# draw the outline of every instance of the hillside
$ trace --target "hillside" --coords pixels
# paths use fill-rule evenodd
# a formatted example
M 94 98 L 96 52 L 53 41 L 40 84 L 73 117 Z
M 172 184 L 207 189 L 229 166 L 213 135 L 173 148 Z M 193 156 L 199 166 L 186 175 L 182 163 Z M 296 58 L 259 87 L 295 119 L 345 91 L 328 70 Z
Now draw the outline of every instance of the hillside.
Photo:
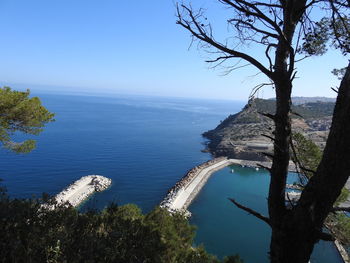
M 336 98 L 318 97 L 292 97 L 292 101 L 294 105 L 298 105 L 307 103 L 312 102 L 330 102 L 335 103 L 336 99 Z
M 272 152 L 272 145 L 271 140 L 262 135 L 272 136 L 273 126 L 273 121 L 259 113 L 274 113 L 275 109 L 275 100 L 254 99 L 249 101 L 241 111 L 236 114 L 229 116 L 214 129 L 203 133 L 203 136 L 209 140 L 207 144 L 207 150 L 216 156 L 228 156 L 232 158 L 252 160 L 267 160 L 261 152 Z M 317 101 L 313 100 L 302 104 L 292 105 L 292 114 L 292 128 L 294 132 L 300 132 L 323 148 L 325 143 L 331 123 L 331 118 L 334 106 L 334 102 L 330 101 Z

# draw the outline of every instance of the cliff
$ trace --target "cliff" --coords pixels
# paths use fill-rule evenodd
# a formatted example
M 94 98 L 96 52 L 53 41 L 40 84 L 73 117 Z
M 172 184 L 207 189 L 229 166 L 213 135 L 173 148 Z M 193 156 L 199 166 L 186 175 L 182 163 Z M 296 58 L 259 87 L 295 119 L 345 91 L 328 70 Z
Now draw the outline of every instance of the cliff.
M 272 136 L 274 125 L 271 119 L 264 117 L 261 113 L 269 113 L 273 114 L 275 109 L 275 100 L 271 99 L 267 100 L 263 99 L 252 99 L 244 107 L 241 111 L 236 114 L 229 116 L 214 129 L 203 133 L 203 136 L 208 139 L 206 150 L 210 152 L 215 156 L 226 156 L 230 158 L 240 159 L 265 161 L 267 159 L 261 152 L 272 152 L 273 146 L 272 141 L 263 135 Z M 300 104 L 292 105 L 292 126 L 293 132 L 299 132 L 313 141 L 322 148 L 324 147 L 328 134 L 331 123 L 331 118 L 334 106 L 334 101 L 318 101 L 305 99 L 304 103 Z

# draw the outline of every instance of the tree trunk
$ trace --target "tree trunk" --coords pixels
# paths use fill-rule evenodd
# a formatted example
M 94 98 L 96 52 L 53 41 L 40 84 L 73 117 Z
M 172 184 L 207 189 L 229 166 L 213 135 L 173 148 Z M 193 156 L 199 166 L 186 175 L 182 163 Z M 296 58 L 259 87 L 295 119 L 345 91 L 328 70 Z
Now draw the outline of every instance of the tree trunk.
M 319 241 L 322 231 L 324 221 L 331 210 L 335 202 L 346 182 L 350 174 L 350 69 L 350 63 L 347 71 L 341 83 L 333 116 L 332 124 L 322 160 L 318 168 L 316 173 L 310 180 L 304 189 L 297 205 L 291 210 L 287 211 L 281 219 L 280 224 L 272 224 L 272 237 L 270 246 L 272 263 L 308 263 L 315 243 Z
M 292 65 L 288 65 L 288 59 L 291 55 L 291 42 L 293 38 L 295 27 L 297 21 L 293 22 L 292 15 L 292 4 L 285 11 L 284 38 L 280 38 L 277 50 L 276 48 L 274 79 L 276 94 L 276 112 L 274 118 L 275 127 L 274 136 L 274 150 L 273 161 L 270 173 L 271 179 L 269 188 L 268 203 L 270 223 L 272 230 L 272 236 L 270 244 L 270 257 L 272 263 L 279 262 L 280 254 L 287 254 L 286 248 L 288 248 L 287 241 L 293 232 L 292 228 L 288 230 L 289 226 L 285 225 L 286 221 L 286 213 L 288 212 L 285 205 L 285 189 L 288 172 L 289 160 L 290 158 L 289 147 L 291 132 L 291 124 L 290 117 L 292 84 L 291 73 L 293 70 Z
M 308 233 L 302 230 L 306 228 L 301 222 L 295 221 L 291 222 L 287 217 L 286 220 L 283 220 L 284 224 L 280 229 L 273 229 L 272 234 L 270 246 L 271 251 L 270 258 L 271 263 L 306 263 L 308 262 L 314 246 L 315 240 L 311 238 L 306 234 Z

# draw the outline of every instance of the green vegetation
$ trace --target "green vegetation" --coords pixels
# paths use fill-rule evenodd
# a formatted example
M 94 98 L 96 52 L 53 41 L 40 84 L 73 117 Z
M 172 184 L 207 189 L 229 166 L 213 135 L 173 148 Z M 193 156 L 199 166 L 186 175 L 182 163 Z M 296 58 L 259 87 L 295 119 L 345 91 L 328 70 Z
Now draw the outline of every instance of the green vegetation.
M 348 246 L 350 245 L 350 218 L 346 215 L 343 213 L 338 213 L 336 214 L 331 216 L 331 219 L 329 219 L 326 221 L 332 220 L 332 230 L 340 241 Z
M 275 101 L 273 100 L 257 99 L 251 99 L 241 112 L 232 116 L 235 116 L 233 123 L 242 124 L 256 123 L 260 123 L 263 119 L 263 117 L 260 113 L 273 113 L 275 109 Z
M 241 258 L 237 255 L 235 255 L 231 256 L 225 257 L 223 263 L 244 263 L 244 261 L 240 259 Z
M 350 219 L 348 215 L 347 215 L 343 212 L 336 212 L 338 213 L 333 213 L 329 214 L 326 220 L 326 224 L 331 227 L 332 232 L 333 232 L 337 239 L 341 241 L 344 244 L 349 247 L 350 245 Z M 347 188 L 343 188 L 337 200 L 334 205 L 337 206 L 348 199 L 350 192 Z
M 292 105 L 292 112 L 296 113 L 297 115 L 293 115 L 293 117 L 298 117 L 298 114 L 299 115 L 303 117 L 304 119 L 315 118 L 319 118 L 333 115 L 333 111 L 335 103 L 333 102 L 308 102 L 308 103 L 297 105 Z M 254 100 L 255 108 L 256 106 L 258 112 L 270 113 L 272 114 L 275 112 L 276 102 L 275 100 L 256 99 Z
M 171 214 L 167 211 L 158 207 L 149 213 L 144 215 L 136 205 L 131 204 L 120 206 L 112 204 L 102 211 L 90 211 L 86 213 L 81 213 L 69 205 L 62 205 L 53 210 L 42 207 L 43 202 L 53 204 L 45 195 L 42 200 L 30 200 L 10 199 L 4 189 L 0 188 L 0 262 L 47 262 L 51 263 L 66 262 L 126 262 L 135 263 L 139 262 L 160 263 L 219 263 L 215 257 L 207 253 L 202 246 L 196 247 L 192 246 L 195 233 L 194 228 L 182 214 Z M 227 263 L 244 263 L 236 254 L 223 260 Z
M 301 116 L 306 119 L 313 118 L 320 118 L 328 116 L 332 116 L 335 103 L 333 102 L 310 102 L 300 105 L 293 105 L 292 107 L 292 111 L 300 115 Z
M 294 162 L 299 161 L 301 166 L 309 170 L 316 171 L 317 168 L 321 160 L 322 156 L 322 152 L 318 146 L 312 141 L 306 138 L 300 133 L 293 133 L 292 136 L 295 152 L 292 156 L 292 158 Z M 313 174 L 312 172 L 301 169 L 303 174 L 308 178 L 310 178 Z
M 275 112 L 276 106 L 276 101 L 272 99 L 270 100 L 260 99 L 256 98 L 258 99 L 251 100 L 248 104 L 255 106 L 258 112 L 271 113 L 271 114 Z
M 298 160 L 300 164 L 305 170 L 301 168 L 301 172 L 308 178 L 310 178 L 316 170 L 321 160 L 322 156 L 322 151 L 313 141 L 306 138 L 300 133 L 294 133 L 292 136 L 295 150 L 295 154 L 291 155 L 294 162 Z M 346 188 L 343 188 L 340 195 L 336 201 L 335 206 L 347 200 L 350 193 Z M 303 182 L 300 183 L 304 184 Z
M 272 99 L 267 100 L 263 99 L 256 98 L 249 101 L 247 105 L 243 108 L 241 112 L 237 114 L 231 115 L 227 118 L 217 127 L 218 129 L 223 128 L 231 124 L 239 124 L 260 123 L 262 120 L 262 115 L 258 113 L 267 113 L 274 114 L 276 106 L 276 101 Z M 301 117 L 305 119 L 316 118 L 320 118 L 332 115 L 335 103 L 333 102 L 323 102 L 310 102 L 298 105 L 292 105 L 292 112 L 294 113 L 291 118 L 299 118 Z M 205 134 L 206 137 L 209 134 Z
M 306 139 L 302 134 L 298 133 L 293 134 L 293 141 L 295 148 L 297 157 L 301 165 L 309 170 L 316 171 L 317 167 L 321 160 L 322 156 L 322 152 L 317 145 L 310 140 Z M 326 220 L 326 224 L 332 228 L 331 229 L 335 236 L 345 244 L 349 246 L 350 244 L 350 218 L 343 213 L 339 212 L 335 214 L 329 214 Z M 348 199 L 350 193 L 348 189 L 343 188 L 338 198 L 334 205 L 337 206 Z M 312 172 L 303 170 L 301 172 L 309 179 L 313 174 Z M 295 154 L 293 157 L 295 161 Z
M 337 199 L 337 200 L 334 205 L 337 206 L 341 203 L 346 201 L 348 199 L 350 192 L 348 189 L 344 188 L 343 188 L 338 198 Z
M 328 116 L 332 116 L 335 103 L 333 102 L 324 102 L 318 101 L 320 102 L 308 102 L 303 104 L 297 105 L 292 105 L 292 112 L 297 113 L 292 117 L 297 117 L 299 115 L 306 119 L 311 118 L 319 118 Z M 276 101 L 271 99 L 272 100 L 260 99 L 255 99 L 248 104 L 256 108 L 257 112 L 261 112 L 274 114 L 276 105 Z
M 53 121 L 54 114 L 50 113 L 41 103 L 40 99 L 37 97 L 29 98 L 30 93 L 28 89 L 26 92 L 15 91 L 8 87 L 0 88 L 0 141 L 3 145 L 6 148 L 17 153 L 25 153 L 29 152 L 35 148 L 35 140 L 26 140 L 22 142 L 15 142 L 10 138 L 18 132 L 26 134 L 38 135 L 46 123 Z
M 1 191 L 0 204 L 0 227 L 1 231 L 0 240 L 0 262 L 145 262 L 218 262 L 214 257 L 206 253 L 202 247 L 193 248 L 194 229 L 183 215 L 179 214 L 171 215 L 165 210 L 157 208 L 144 216 L 136 205 L 115 206 L 111 205 L 101 212 L 93 211 L 86 213 L 79 213 L 75 208 L 62 206 L 52 211 L 43 209 L 38 200 L 11 200 L 4 191 Z

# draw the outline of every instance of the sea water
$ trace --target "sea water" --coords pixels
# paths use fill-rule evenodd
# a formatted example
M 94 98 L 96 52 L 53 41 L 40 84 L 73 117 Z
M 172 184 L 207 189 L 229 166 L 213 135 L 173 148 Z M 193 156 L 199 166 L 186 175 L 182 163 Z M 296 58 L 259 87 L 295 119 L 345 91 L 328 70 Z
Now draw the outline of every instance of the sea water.
M 81 210 L 92 209 L 101 209 L 113 201 L 119 204 L 136 203 L 145 213 L 160 203 L 169 188 L 173 186 L 189 169 L 211 158 L 209 154 L 201 152 L 204 147 L 201 133 L 213 128 L 230 114 L 238 112 L 246 103 L 234 101 L 222 101 L 134 96 L 78 96 L 54 94 L 33 94 L 39 96 L 46 107 L 55 114 L 56 121 L 47 125 L 43 133 L 38 136 L 25 137 L 18 135 L 15 139 L 33 138 L 37 140 L 37 148 L 29 154 L 19 155 L 1 150 L 0 176 L 11 197 L 27 198 L 32 197 L 40 197 L 43 192 L 53 195 L 58 193 L 69 184 L 85 175 L 97 174 L 112 178 L 113 184 L 108 190 L 96 194 L 81 206 Z M 259 176 L 255 173 L 251 174 L 250 170 L 242 170 L 242 174 L 228 174 L 228 170 L 224 168 L 213 176 L 190 208 L 193 213 L 192 222 L 198 225 L 196 243 L 204 243 L 209 251 L 221 257 L 238 252 L 244 258 L 246 263 L 266 262 L 269 233 L 268 228 L 251 216 L 233 207 L 225 198 L 232 197 L 257 209 L 262 209 L 266 201 L 265 195 L 267 187 L 266 175 Z M 337 262 L 334 254 L 330 253 L 332 260 L 319 262 Z
M 202 133 L 213 128 L 230 113 L 239 111 L 243 106 L 244 102 L 149 97 L 139 96 L 112 96 L 106 97 L 35 94 L 39 96 L 46 107 L 55 114 L 55 122 L 48 124 L 39 136 L 19 137 L 15 139 L 32 138 L 37 139 L 37 148 L 29 154 L 19 155 L 1 150 L 0 176 L 12 197 L 40 197 L 43 192 L 53 195 L 58 193 L 69 184 L 85 175 L 96 174 L 111 178 L 113 182 L 111 188 L 93 196 L 82 208 L 102 208 L 112 201 L 119 204 L 136 203 L 147 213 L 162 200 L 166 193 L 189 169 L 211 158 L 209 154 L 200 152 L 204 149 Z

